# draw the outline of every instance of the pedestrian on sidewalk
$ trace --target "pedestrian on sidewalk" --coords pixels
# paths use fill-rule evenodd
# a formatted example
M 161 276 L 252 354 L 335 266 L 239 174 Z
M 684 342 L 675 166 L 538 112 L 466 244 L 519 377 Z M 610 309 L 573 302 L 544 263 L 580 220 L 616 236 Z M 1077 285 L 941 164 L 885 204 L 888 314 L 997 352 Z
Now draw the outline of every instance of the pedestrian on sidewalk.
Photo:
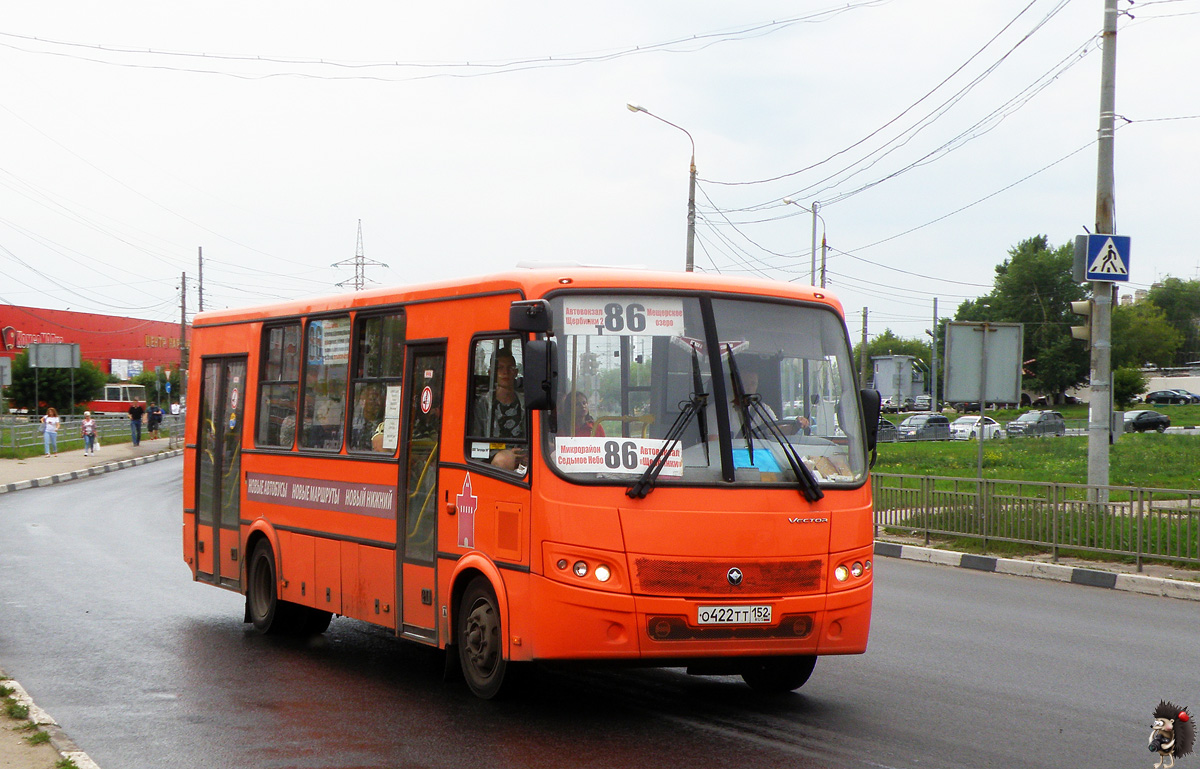
M 90 411 L 84 411 L 84 418 L 81 423 L 81 434 L 84 440 L 85 456 L 95 455 L 96 440 L 98 436 L 96 423 L 92 416 Z
M 142 422 L 145 413 L 145 409 L 142 403 L 139 401 L 134 403 L 128 410 L 130 417 L 130 423 L 132 443 L 135 447 L 140 445 Z
M 157 439 L 159 436 L 159 431 L 164 412 L 156 403 L 152 403 L 147 412 L 147 426 L 150 439 Z
M 57 438 L 59 426 L 61 421 L 55 408 L 49 407 L 46 414 L 42 417 L 41 421 L 43 426 L 44 446 L 46 457 L 52 454 L 57 457 Z

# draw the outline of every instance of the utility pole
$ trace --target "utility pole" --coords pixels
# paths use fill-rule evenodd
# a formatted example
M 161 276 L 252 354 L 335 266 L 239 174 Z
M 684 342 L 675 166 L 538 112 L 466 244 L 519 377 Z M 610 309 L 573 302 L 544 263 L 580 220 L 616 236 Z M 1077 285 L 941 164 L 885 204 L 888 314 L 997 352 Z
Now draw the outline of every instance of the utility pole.
M 860 345 L 860 368 L 862 376 L 860 381 L 865 385 L 868 373 L 867 369 L 868 313 L 868 308 L 863 306 L 862 317 L 861 342 Z
M 361 218 L 358 222 L 357 244 L 355 257 L 337 262 L 331 266 L 335 267 L 353 265 L 355 270 L 355 277 L 335 284 L 339 287 L 353 286 L 355 291 L 362 291 L 367 281 L 365 274 L 365 266 L 387 267 L 389 265 L 379 262 L 366 260 L 364 255 Z
M 825 233 L 822 234 L 821 255 L 820 282 L 820 288 L 826 288 L 826 272 L 827 250 L 827 242 Z
M 1108 281 L 1092 281 L 1093 310 L 1090 317 L 1091 331 L 1088 445 L 1088 484 L 1093 501 L 1106 502 L 1108 497 L 1109 469 L 1109 448 L 1111 439 L 1113 404 L 1111 361 L 1111 315 L 1114 284 Z M 1114 157 L 1117 0 L 1105 0 L 1098 147 L 1098 165 L 1095 229 L 1097 234 L 1115 234 L 1115 200 Z
M 198 312 L 204 312 L 203 289 L 203 262 L 202 247 L 198 247 L 198 303 Z
M 937 377 L 937 345 L 938 323 L 937 298 L 933 298 L 933 325 L 931 335 L 931 346 L 932 350 L 931 357 L 931 411 L 939 413 L 938 402 Z M 981 424 L 981 435 L 982 433 L 982 422 Z
M 816 267 L 816 242 L 817 224 L 819 203 L 814 201 L 811 208 L 812 216 L 812 243 L 811 254 L 810 285 L 817 286 Z
M 186 272 L 183 271 L 181 281 L 181 317 L 180 340 L 180 403 L 186 403 L 188 371 L 188 358 L 186 296 Z

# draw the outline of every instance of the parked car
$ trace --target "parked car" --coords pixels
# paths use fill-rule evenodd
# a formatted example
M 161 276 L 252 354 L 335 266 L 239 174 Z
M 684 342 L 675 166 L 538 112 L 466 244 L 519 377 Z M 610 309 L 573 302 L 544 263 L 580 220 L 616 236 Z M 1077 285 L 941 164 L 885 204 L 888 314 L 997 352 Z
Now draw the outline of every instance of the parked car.
M 903 396 L 887 396 L 882 400 L 881 405 L 882 410 L 886 412 L 898 412 L 912 409 L 914 405 L 914 401 L 911 397 Z
M 950 438 L 950 424 L 947 417 L 940 414 L 925 413 L 910 416 L 904 419 L 897 428 L 898 436 L 901 441 L 918 440 L 945 440 Z
M 976 439 L 980 432 L 979 424 L 981 417 L 977 416 L 963 416 L 955 420 L 950 426 L 952 439 L 963 440 Z M 1006 438 L 1002 425 L 991 417 L 982 416 L 984 439 Z
M 1190 395 L 1178 390 L 1171 389 L 1169 390 L 1159 390 L 1148 393 L 1144 398 L 1144 402 L 1151 404 L 1167 405 L 1178 404 L 1186 404 L 1192 402 Z
M 1197 394 L 1185 389 L 1181 388 L 1175 388 L 1177 392 L 1181 394 L 1188 397 L 1191 403 L 1200 403 L 1200 394 Z
M 1153 410 L 1134 410 L 1125 412 L 1124 417 L 1124 424 L 1125 432 L 1145 432 L 1149 430 L 1155 430 L 1160 433 L 1164 432 L 1170 425 L 1170 417 Z
M 914 403 L 912 407 L 916 410 L 929 411 L 932 407 L 932 400 L 930 395 L 926 394 L 919 394 L 913 399 Z
M 877 442 L 894 442 L 898 440 L 898 434 L 896 425 L 892 422 L 882 417 L 879 418 L 877 437 Z
M 1053 435 L 1058 436 L 1065 435 L 1065 421 L 1060 412 L 1047 410 L 1034 410 L 1023 413 L 1015 420 L 1008 423 L 1005 429 L 1008 437 Z

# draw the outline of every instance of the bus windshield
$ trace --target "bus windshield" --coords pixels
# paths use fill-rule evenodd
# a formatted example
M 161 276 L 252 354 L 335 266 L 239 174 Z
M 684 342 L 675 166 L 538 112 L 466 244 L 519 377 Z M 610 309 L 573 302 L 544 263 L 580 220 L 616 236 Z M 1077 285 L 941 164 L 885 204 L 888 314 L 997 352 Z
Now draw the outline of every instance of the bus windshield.
M 867 469 L 858 393 L 844 324 L 833 308 L 824 305 L 709 296 L 591 294 L 563 293 L 551 299 L 558 349 L 560 396 L 554 420 L 543 420 L 547 462 L 566 478 L 579 482 L 630 485 L 657 459 L 662 465 L 657 484 L 799 484 L 789 453 L 793 451 L 820 486 L 855 486 L 864 483 Z

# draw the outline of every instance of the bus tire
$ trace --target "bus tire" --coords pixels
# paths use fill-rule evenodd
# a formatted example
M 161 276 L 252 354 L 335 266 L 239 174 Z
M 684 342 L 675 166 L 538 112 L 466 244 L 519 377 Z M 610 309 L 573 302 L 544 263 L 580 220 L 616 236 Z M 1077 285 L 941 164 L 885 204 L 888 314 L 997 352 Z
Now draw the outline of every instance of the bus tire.
M 741 674 L 744 681 L 753 690 L 764 693 L 785 693 L 799 688 L 805 684 L 813 672 L 817 658 L 814 654 L 804 656 L 757 658 L 748 661 Z
M 276 588 L 276 570 L 274 554 L 269 543 L 264 539 L 255 547 L 249 563 L 246 599 L 247 603 L 247 616 L 258 632 L 265 634 L 275 634 L 283 631 L 289 613 L 283 602 L 278 599 Z
M 507 665 L 503 652 L 503 630 L 499 607 L 494 591 L 486 578 L 480 576 L 474 578 L 466 587 L 458 608 L 455 639 L 462 673 L 471 691 L 481 699 L 492 699 L 500 693 L 504 683 Z

